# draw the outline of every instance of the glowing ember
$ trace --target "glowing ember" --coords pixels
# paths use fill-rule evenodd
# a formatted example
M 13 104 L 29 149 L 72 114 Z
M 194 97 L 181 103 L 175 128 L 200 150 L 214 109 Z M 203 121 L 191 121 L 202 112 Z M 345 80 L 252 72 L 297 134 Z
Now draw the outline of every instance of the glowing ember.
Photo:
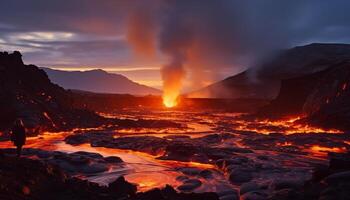
M 294 145 L 290 142 L 285 142 L 281 143 L 277 143 L 278 146 L 290 146 Z
M 347 83 L 344 83 L 342 86 L 342 90 L 346 90 L 347 88 Z

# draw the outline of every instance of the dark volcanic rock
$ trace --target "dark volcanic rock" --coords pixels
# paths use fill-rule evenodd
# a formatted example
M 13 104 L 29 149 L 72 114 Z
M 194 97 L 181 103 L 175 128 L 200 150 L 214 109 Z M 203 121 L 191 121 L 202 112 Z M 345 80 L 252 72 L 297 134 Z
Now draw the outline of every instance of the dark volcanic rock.
M 67 144 L 76 145 L 78 145 L 86 143 L 90 141 L 90 139 L 87 135 L 83 134 L 74 134 L 76 135 L 71 135 L 67 136 L 64 140 Z
M 44 71 L 33 65 L 24 65 L 20 53 L 16 51 L 10 55 L 6 52 L 0 52 L 0 111 L 0 129 L 6 129 L 11 127 L 13 122 L 17 118 L 23 118 L 25 126 L 35 134 L 43 130 L 56 130 L 69 129 L 73 127 L 86 127 L 84 126 L 94 127 L 101 124 L 102 118 L 91 112 L 72 108 L 72 100 L 69 93 L 59 86 L 52 83 Z
M 279 94 L 270 104 L 259 111 L 259 114 L 270 117 L 283 116 L 302 114 L 308 116 L 304 123 L 310 123 L 320 127 L 341 129 L 344 130 L 350 130 L 350 80 L 350 51 L 349 53 L 349 57 L 342 57 L 337 60 L 333 60 L 332 62 L 320 63 L 320 65 L 327 65 L 326 69 L 321 71 L 291 79 L 283 80 Z M 293 98 L 293 102 L 289 100 Z
M 129 200 L 201 200 L 205 199 L 206 200 L 219 200 L 217 194 L 209 192 L 201 193 L 177 193 L 172 187 L 167 185 L 164 189 L 154 189 L 144 193 L 140 193 L 136 194 L 137 195 Z
M 236 169 L 232 170 L 232 171 L 229 176 L 229 180 L 234 184 L 239 184 L 244 183 L 250 181 L 253 177 L 251 172 L 249 171 L 247 171 L 243 169 Z
M 192 191 L 197 188 L 201 186 L 202 184 L 202 182 L 200 180 L 196 179 L 187 179 L 189 180 L 185 180 L 183 184 L 178 187 L 177 189 L 181 191 Z
M 298 190 L 298 198 L 287 198 L 285 199 L 320 200 L 329 200 L 348 199 L 350 195 L 350 165 L 344 165 L 349 157 L 349 153 L 344 153 L 342 154 L 331 154 L 331 158 L 337 159 L 337 161 L 331 163 L 327 170 L 323 167 L 315 170 L 322 170 L 320 171 L 315 171 L 313 179 L 306 183 L 302 188 Z M 273 199 L 278 199 L 277 197 Z
M 123 177 L 117 178 L 114 182 L 110 183 L 108 187 L 70 177 L 58 168 L 40 161 L 23 158 L 10 157 L 0 152 L 0 199 L 23 200 L 23 199 L 32 200 L 45 200 L 49 199 L 60 200 L 112 200 L 116 199 L 135 200 L 200 200 L 204 199 L 211 200 L 219 200 L 218 196 L 214 193 L 177 193 L 172 187 L 168 186 L 162 189 L 156 189 L 141 193 L 136 193 L 136 186 L 127 182 Z
M 249 182 L 242 184 L 240 187 L 240 195 L 242 195 L 248 192 L 260 190 L 260 186 L 257 183 L 253 182 Z
M 109 190 L 114 193 L 118 193 L 118 195 L 123 196 L 131 196 L 135 194 L 137 190 L 137 189 L 136 185 L 134 185 L 126 181 L 124 177 L 119 177 L 114 181 L 109 184 L 108 187 Z
M 308 121 L 319 126 L 330 128 L 337 128 L 345 130 L 350 130 L 350 71 L 350 58 L 349 60 L 337 63 L 336 62 L 333 66 L 322 73 L 318 74 L 320 77 L 320 81 L 318 81 L 316 86 L 310 94 L 304 104 L 303 111 L 309 115 Z

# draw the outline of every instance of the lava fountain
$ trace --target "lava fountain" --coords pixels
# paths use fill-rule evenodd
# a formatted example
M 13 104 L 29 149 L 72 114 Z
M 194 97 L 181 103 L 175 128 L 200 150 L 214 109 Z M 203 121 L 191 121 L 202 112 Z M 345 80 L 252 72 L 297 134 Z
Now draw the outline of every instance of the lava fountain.
M 172 63 L 163 67 L 161 73 L 163 81 L 163 93 L 162 97 L 164 106 L 168 108 L 175 107 L 178 103 L 178 99 L 182 85 L 182 81 L 185 73 L 183 68 L 181 62 L 177 62 L 176 58 Z

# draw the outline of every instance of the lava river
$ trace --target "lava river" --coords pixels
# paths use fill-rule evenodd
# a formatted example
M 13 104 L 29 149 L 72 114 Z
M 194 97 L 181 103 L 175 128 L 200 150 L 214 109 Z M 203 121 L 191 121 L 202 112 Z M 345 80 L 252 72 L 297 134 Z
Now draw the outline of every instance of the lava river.
M 113 164 L 108 165 L 108 170 L 102 172 L 89 174 L 80 173 L 75 176 L 102 184 L 107 184 L 120 176 L 124 176 L 130 182 L 137 184 L 139 192 L 169 184 L 179 189 L 185 180 L 198 180 L 201 184 L 189 190 L 196 192 L 211 191 L 218 192 L 238 188 L 241 183 L 237 181 L 228 165 L 229 161 L 232 165 L 251 169 L 249 180 L 267 184 L 277 178 L 286 177 L 293 178 L 297 177 L 303 181 L 307 180 L 311 175 L 314 166 L 327 164 L 327 152 L 344 152 L 348 150 L 350 145 L 350 140 L 348 136 L 337 130 L 326 130 L 294 124 L 295 119 L 290 119 L 283 121 L 263 121 L 242 119 L 238 113 L 211 113 L 172 111 L 137 112 L 131 111 L 126 111 L 122 113 L 109 113 L 103 116 L 135 120 L 136 119 L 155 119 L 170 120 L 182 125 L 177 128 L 123 128 L 112 130 L 105 130 L 100 128 L 95 130 L 76 130 L 68 132 L 51 133 L 47 132 L 35 137 L 28 138 L 25 149 L 38 149 L 50 152 L 57 151 L 67 153 L 82 152 L 98 153 L 104 157 L 115 156 L 122 158 L 123 163 Z M 193 145 L 198 149 L 210 147 L 213 152 L 200 155 L 194 153 L 197 159 L 180 159 L 170 156 L 171 152 L 167 152 L 169 148 L 162 149 L 154 153 L 150 153 L 144 148 L 130 148 L 126 146 L 122 148 L 106 145 L 95 146 L 91 141 L 76 145 L 72 145 L 65 142 L 67 136 L 78 134 L 85 134 L 85 132 L 98 132 L 102 136 L 107 133 L 113 135 L 112 139 L 118 141 L 120 139 L 133 137 L 136 142 L 146 136 L 154 139 L 161 138 L 173 145 L 173 142 Z M 0 143 L 0 148 L 12 148 L 12 144 L 8 140 Z M 221 140 L 208 141 L 213 135 L 220 136 Z M 30 156 L 34 159 L 41 159 L 37 156 Z M 206 177 L 206 172 L 210 173 L 210 178 Z M 225 160 L 228 155 L 231 160 Z M 224 164 L 220 164 L 224 160 Z

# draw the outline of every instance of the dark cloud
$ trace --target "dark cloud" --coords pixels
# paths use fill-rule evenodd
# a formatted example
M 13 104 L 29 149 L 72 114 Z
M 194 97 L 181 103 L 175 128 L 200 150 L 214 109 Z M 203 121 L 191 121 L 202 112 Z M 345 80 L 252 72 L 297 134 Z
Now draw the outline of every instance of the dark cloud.
M 0 13 L 0 50 L 23 50 L 25 58 L 35 63 L 43 63 L 54 65 L 58 63 L 75 66 L 106 65 L 129 65 L 134 66 L 146 61 L 146 65 L 164 63 L 176 54 L 176 59 L 186 50 L 186 58 L 182 58 L 184 68 L 196 71 L 211 71 L 214 77 L 222 71 L 236 72 L 245 67 L 253 65 L 255 60 L 274 50 L 314 42 L 350 42 L 350 1 L 344 0 L 323 1 L 319 0 L 296 0 L 292 1 L 284 0 L 251 0 L 247 1 L 235 0 L 151 0 L 145 1 L 101 0 L 34 0 L 30 1 L 16 0 L 1 2 Z M 154 54 L 156 60 L 144 60 L 135 55 L 134 51 L 142 51 L 147 55 Z M 47 33 L 29 37 L 32 32 Z M 51 37 L 48 33 L 54 33 Z

